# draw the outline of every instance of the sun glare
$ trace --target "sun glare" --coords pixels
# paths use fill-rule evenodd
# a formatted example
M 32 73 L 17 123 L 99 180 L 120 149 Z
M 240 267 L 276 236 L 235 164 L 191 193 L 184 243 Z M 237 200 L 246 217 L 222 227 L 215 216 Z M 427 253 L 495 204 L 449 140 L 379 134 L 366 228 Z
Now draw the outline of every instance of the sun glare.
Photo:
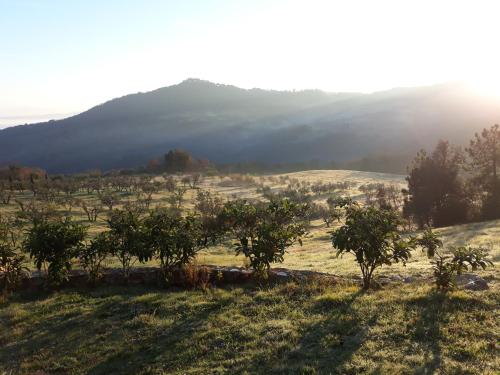
M 485 73 L 484 77 L 480 77 L 470 82 L 471 87 L 480 94 L 498 99 L 500 99 L 500 77 L 497 75 L 486 75 Z

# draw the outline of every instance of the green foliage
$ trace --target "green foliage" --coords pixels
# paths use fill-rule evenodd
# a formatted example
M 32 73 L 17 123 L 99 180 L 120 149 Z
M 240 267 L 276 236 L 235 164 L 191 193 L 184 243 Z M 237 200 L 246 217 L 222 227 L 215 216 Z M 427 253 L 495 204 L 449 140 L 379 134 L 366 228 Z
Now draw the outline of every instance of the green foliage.
M 372 207 L 361 207 L 354 203 L 346 206 L 346 220 L 344 225 L 332 233 L 332 244 L 337 249 L 337 256 L 347 253 L 352 253 L 360 267 L 363 278 L 363 287 L 366 289 L 370 288 L 374 270 L 384 265 L 390 266 L 395 262 L 405 262 L 409 259 L 411 250 L 416 246 L 413 238 L 405 239 L 401 237 L 398 226 L 401 222 L 399 215 L 394 210 L 379 209 Z
M 421 237 L 417 239 L 417 245 L 421 246 L 427 252 L 427 256 L 430 258 L 434 257 L 438 248 L 442 247 L 443 243 L 435 234 L 430 227 L 426 227 Z
M 5 243 L 0 243 L 0 292 L 5 293 L 11 291 L 17 287 L 21 281 L 23 275 L 28 269 L 24 266 L 25 258 Z
M 143 261 L 152 257 L 151 256 L 145 242 L 143 226 L 143 221 L 138 212 L 133 210 L 114 210 L 111 214 L 108 223 L 111 248 L 111 253 L 118 258 L 122 266 L 123 276 L 126 281 L 128 281 L 130 270 L 136 260 Z
M 158 210 L 152 212 L 145 220 L 145 226 L 146 240 L 149 251 L 144 255 L 146 260 L 153 256 L 158 257 L 162 269 L 167 279 L 174 268 L 179 268 L 191 262 L 195 257 L 198 251 L 206 245 L 204 234 L 201 221 L 193 215 L 189 215 L 182 217 L 165 210 Z
M 43 266 L 48 265 L 47 272 L 48 283 L 52 285 L 58 285 L 67 279 L 71 266 L 72 259 L 76 257 L 83 246 L 83 241 L 86 234 L 86 228 L 76 223 L 67 220 L 65 221 L 44 221 L 33 227 L 28 231 L 27 236 L 24 242 L 24 249 L 30 254 L 30 258 L 34 259 L 35 265 L 39 271 Z
M 404 212 L 406 216 L 414 218 L 420 228 L 431 225 L 438 227 L 451 225 L 466 222 L 469 206 L 469 201 L 459 174 L 460 167 L 464 160 L 462 152 L 458 149 L 451 147 L 448 142 L 440 141 L 431 155 L 427 155 L 425 151 L 421 151 L 414 160 L 407 178 L 408 188 L 404 205 Z
M 472 183 L 476 190 L 480 190 L 481 202 L 481 215 L 482 219 L 488 220 L 500 218 L 500 126 L 497 124 L 488 129 L 483 129 L 480 135 L 476 133 L 467 150 L 469 157 L 469 171 L 473 174 Z
M 226 204 L 222 213 L 226 227 L 231 231 L 238 241 L 235 245 L 236 254 L 242 253 L 249 259 L 250 265 L 254 270 L 265 275 L 271 264 L 277 262 L 283 262 L 285 252 L 287 248 L 298 242 L 302 244 L 301 239 L 307 233 L 303 220 L 307 210 L 307 206 L 291 202 L 287 199 L 273 201 L 266 205 L 252 205 L 245 201 L 233 201 Z
M 487 259 L 488 253 L 486 249 L 478 247 L 467 247 L 463 246 L 455 248 L 453 247 L 450 249 L 451 255 L 443 255 L 439 253 L 436 253 L 436 259 L 432 261 L 436 285 L 437 289 L 445 291 L 451 289 L 455 284 L 455 280 L 456 276 L 469 269 L 473 270 L 484 269 L 489 265 L 494 265 L 491 261 Z
M 101 272 L 102 264 L 106 258 L 113 251 L 113 240 L 108 232 L 101 232 L 85 246 L 81 249 L 78 255 L 79 261 L 81 265 L 87 273 L 91 284 L 95 284 L 101 276 Z
M 20 249 L 17 240 L 16 232 L 14 232 L 15 222 L 12 217 L 4 216 L 0 215 L 0 291 L 6 293 L 13 290 L 17 286 L 18 286 L 24 273 L 27 269 L 24 265 L 25 257 L 19 253 Z
M 221 219 L 221 214 L 224 206 L 221 198 L 212 194 L 208 191 L 199 190 L 197 194 L 194 208 L 201 221 L 205 239 L 207 243 L 210 242 L 214 245 L 225 233 L 224 224 Z

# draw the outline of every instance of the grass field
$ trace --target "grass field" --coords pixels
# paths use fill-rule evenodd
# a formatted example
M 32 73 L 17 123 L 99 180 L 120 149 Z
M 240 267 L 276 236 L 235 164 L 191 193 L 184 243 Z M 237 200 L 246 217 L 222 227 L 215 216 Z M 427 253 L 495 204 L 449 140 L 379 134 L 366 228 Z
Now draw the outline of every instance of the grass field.
M 437 294 L 427 285 L 395 285 L 380 291 L 360 292 L 359 288 L 345 285 L 327 286 L 311 282 L 306 284 L 291 283 L 272 286 L 227 287 L 202 291 L 156 290 L 139 287 L 117 287 L 92 290 L 70 290 L 44 295 L 16 295 L 8 304 L 0 305 L 0 373 L 43 374 L 220 374 L 363 374 L 497 374 L 500 370 L 500 334 L 498 327 L 500 295 L 497 289 L 481 292 L 454 291 L 448 295 Z

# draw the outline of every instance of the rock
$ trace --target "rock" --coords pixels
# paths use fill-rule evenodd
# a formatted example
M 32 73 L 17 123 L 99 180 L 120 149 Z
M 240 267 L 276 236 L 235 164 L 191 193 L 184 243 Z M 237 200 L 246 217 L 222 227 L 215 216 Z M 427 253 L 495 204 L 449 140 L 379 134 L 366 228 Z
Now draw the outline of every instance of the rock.
M 380 285 L 384 286 L 390 284 L 391 280 L 390 278 L 383 276 L 382 276 L 378 278 L 374 280 L 374 281 Z
M 483 279 L 484 280 L 479 280 L 471 281 L 464 286 L 464 289 L 476 291 L 480 291 L 489 289 L 489 287 L 486 281 Z
M 401 276 L 397 275 L 392 275 L 394 276 L 390 276 L 390 279 L 395 282 L 402 282 L 403 280 L 403 278 Z
M 403 281 L 405 283 L 412 283 L 416 281 L 416 278 L 412 276 L 408 276 L 404 278 Z
M 457 275 L 456 283 L 457 281 L 457 285 L 462 286 L 464 289 L 469 290 L 478 291 L 485 290 L 489 289 L 488 283 L 481 277 L 477 275 L 471 274 L 463 274 L 458 276 Z

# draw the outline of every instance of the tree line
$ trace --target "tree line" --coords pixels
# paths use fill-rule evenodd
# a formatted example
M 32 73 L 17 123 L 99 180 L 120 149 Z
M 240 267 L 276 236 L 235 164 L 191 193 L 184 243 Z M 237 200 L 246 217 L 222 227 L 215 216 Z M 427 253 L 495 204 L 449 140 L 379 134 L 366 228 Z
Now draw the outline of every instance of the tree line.
M 405 198 L 403 210 L 403 214 L 417 223 L 418 227 L 431 226 L 439 227 L 480 220 L 491 220 L 500 218 L 500 128 L 497 124 L 476 134 L 464 151 L 446 141 L 440 141 L 430 155 L 424 151 L 419 152 L 409 169 L 409 174 L 407 178 L 408 188 L 404 190 Z

